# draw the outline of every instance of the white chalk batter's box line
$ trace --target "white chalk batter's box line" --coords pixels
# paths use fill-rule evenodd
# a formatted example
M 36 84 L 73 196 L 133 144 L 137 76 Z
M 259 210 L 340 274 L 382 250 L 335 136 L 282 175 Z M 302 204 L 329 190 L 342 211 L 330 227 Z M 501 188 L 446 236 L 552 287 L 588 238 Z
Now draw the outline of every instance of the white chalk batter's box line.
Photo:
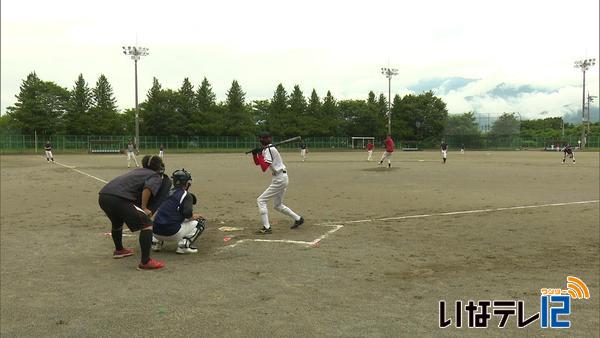
M 318 223 L 314 225 L 320 226 L 333 227 L 322 235 L 311 241 L 303 241 L 283 239 L 242 239 L 224 248 L 232 248 L 244 243 L 251 242 L 282 243 L 293 244 L 305 246 L 316 246 L 324 239 L 344 227 L 344 225 L 365 223 L 378 221 L 380 222 L 395 221 L 407 219 L 450 216 L 483 213 L 506 211 L 514 210 L 564 206 L 575 205 L 591 204 L 600 202 L 600 200 L 588 200 L 584 201 L 580 201 L 531 205 L 506 207 L 468 210 L 427 214 L 408 215 L 391 217 L 356 220 L 352 220 L 332 222 Z M 79 170 L 73 166 L 69 166 L 58 162 L 54 162 L 57 164 L 104 183 L 108 183 L 107 181 Z M 42 155 L 41 157 L 45 159 Z
M 373 222 L 385 222 L 420 218 L 449 216 L 506 211 L 514 210 L 564 206 L 590 204 L 600 202 L 600 200 L 589 200 L 585 201 L 580 201 L 559 203 L 506 207 L 482 209 L 458 211 L 438 213 L 410 215 L 382 218 L 343 221 L 319 223 L 314 225 L 332 227 L 334 228 L 312 241 L 302 241 L 281 239 L 277 240 L 261 239 L 244 239 L 224 248 L 231 248 L 243 243 L 250 242 L 285 243 L 300 245 L 309 247 L 318 245 L 321 241 L 342 228 L 346 225 Z

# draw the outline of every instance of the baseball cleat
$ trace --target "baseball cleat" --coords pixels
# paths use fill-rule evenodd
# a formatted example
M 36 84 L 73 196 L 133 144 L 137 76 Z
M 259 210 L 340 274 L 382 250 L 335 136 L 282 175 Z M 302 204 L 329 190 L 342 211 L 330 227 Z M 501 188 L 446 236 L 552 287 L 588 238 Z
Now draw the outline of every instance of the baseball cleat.
M 190 246 L 178 246 L 176 250 L 176 253 L 181 254 L 186 254 L 197 253 L 198 251 L 198 249 L 194 247 Z
M 156 252 L 161 251 L 163 247 L 164 243 L 164 241 L 153 241 L 152 244 L 152 250 Z
M 134 250 L 130 248 L 124 248 L 120 250 L 115 250 L 113 254 L 113 258 L 116 259 L 122 258 L 130 256 L 134 254 Z
M 165 266 L 164 262 L 155 260 L 151 258 L 150 258 L 148 262 L 145 264 L 144 264 L 140 262 L 137 268 L 139 270 L 153 270 L 162 268 Z
M 295 221 L 291 227 L 291 229 L 294 229 L 298 227 L 304 223 L 304 219 L 302 216 L 299 220 Z
M 266 228 L 263 226 L 262 228 L 256 231 L 256 234 L 270 234 L 272 233 L 272 229 L 270 228 Z

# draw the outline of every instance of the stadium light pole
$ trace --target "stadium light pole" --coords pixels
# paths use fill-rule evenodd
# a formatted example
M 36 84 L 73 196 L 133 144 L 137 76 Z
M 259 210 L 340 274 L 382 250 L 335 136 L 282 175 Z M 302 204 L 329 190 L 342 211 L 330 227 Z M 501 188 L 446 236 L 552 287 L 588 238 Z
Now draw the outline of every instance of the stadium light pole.
M 597 96 L 593 96 L 589 94 L 589 90 L 588 92 L 587 101 L 587 128 L 588 136 L 590 133 L 590 128 L 591 118 L 590 114 L 591 114 L 590 110 L 590 106 L 591 102 L 593 102 L 596 97 L 597 99 Z
M 391 135 L 391 80 L 393 76 L 398 75 L 398 69 L 382 67 L 381 69 L 381 73 L 388 79 L 388 134 Z
M 585 147 L 586 142 L 585 137 L 585 103 L 586 99 L 585 90 L 585 74 L 587 70 L 591 67 L 595 65 L 595 59 L 591 58 L 592 59 L 587 59 L 575 61 L 574 67 L 582 70 L 583 76 L 582 104 L 582 121 L 581 144 L 581 148 Z
M 135 46 L 123 46 L 122 49 L 124 55 L 130 55 L 132 60 L 134 60 L 135 84 L 135 134 L 134 145 L 135 143 L 139 150 L 139 117 L 138 94 L 138 87 L 137 64 L 138 60 L 140 60 L 142 56 L 148 56 L 148 48 Z

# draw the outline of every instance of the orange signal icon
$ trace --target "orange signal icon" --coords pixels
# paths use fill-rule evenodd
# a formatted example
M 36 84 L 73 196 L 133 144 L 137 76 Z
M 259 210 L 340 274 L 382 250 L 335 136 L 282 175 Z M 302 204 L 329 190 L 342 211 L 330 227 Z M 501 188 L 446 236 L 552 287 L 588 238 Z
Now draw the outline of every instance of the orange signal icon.
M 572 299 L 590 299 L 590 294 L 589 289 L 585 283 L 580 279 L 576 277 L 572 276 L 567 276 L 567 291 L 569 295 L 570 295 Z

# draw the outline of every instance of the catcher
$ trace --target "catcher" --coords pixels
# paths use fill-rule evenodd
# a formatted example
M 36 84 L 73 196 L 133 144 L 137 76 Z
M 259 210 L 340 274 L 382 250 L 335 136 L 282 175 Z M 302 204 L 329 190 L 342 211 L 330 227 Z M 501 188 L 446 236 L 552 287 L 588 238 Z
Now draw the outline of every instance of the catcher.
M 197 201 L 196 196 L 188 191 L 192 182 L 192 177 L 190 173 L 184 169 L 174 171 L 172 175 L 173 187 L 170 191 L 169 195 L 161 205 L 155 215 L 153 231 L 153 237 L 152 250 L 157 251 L 162 250 L 165 241 L 178 241 L 176 253 L 181 254 L 197 253 L 198 249 L 193 244 L 204 230 L 206 221 L 202 215 L 193 212 L 193 206 Z

